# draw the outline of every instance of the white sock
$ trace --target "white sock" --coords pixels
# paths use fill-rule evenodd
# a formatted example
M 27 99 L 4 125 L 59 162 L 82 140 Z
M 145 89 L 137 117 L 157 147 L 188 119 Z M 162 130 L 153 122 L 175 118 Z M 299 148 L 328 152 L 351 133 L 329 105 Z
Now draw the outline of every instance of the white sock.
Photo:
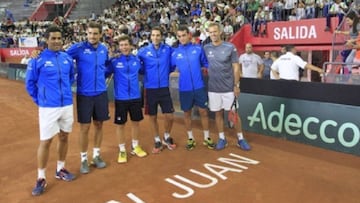
M 38 179 L 46 179 L 45 173 L 46 169 L 45 168 L 41 169 L 38 168 Z
M 164 138 L 165 140 L 169 138 L 170 137 L 170 133 L 165 132 L 164 134 Z
M 155 142 L 161 142 L 160 136 L 158 135 L 156 135 L 154 139 L 155 139 Z
M 238 140 L 240 140 L 244 139 L 243 134 L 244 133 L 240 132 L 238 133 L 237 134 Z
M 191 131 L 187 131 L 188 137 L 188 139 L 194 139 L 193 134 L 193 132 Z
M 93 151 L 93 158 L 98 157 L 96 156 L 100 156 L 100 148 L 95 148 L 94 146 Z
M 65 168 L 65 161 L 59 161 L 58 159 L 57 164 L 57 171 L 58 173 L 61 169 Z
M 121 152 L 125 152 L 126 151 L 125 144 L 124 142 L 123 144 L 119 144 L 119 149 Z
M 82 152 L 80 153 L 81 157 L 81 162 L 86 161 L 88 160 L 87 153 L 88 152 Z
M 225 139 L 225 135 L 224 132 L 220 132 L 219 135 L 220 140 L 221 139 Z
M 205 130 L 203 131 L 204 135 L 204 140 L 208 140 L 209 138 L 209 130 Z
M 134 140 L 133 138 L 132 143 L 133 150 L 136 146 L 138 146 L 139 141 L 138 140 Z

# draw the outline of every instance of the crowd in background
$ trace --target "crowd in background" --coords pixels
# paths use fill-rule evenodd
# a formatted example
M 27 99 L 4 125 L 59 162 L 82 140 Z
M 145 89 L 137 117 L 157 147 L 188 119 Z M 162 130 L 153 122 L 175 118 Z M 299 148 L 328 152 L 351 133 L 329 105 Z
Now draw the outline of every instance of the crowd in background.
M 154 1 L 144 0 L 117 0 L 111 8 L 106 8 L 101 15 L 95 15 L 89 11 L 89 15 L 79 19 L 66 19 L 60 16 L 53 21 L 31 21 L 27 20 L 14 22 L 11 18 L 6 18 L 1 22 L 0 43 L 0 47 L 18 47 L 18 37 L 37 37 L 39 46 L 44 46 L 44 41 L 43 34 L 46 28 L 51 24 L 56 23 L 61 26 L 65 34 L 65 45 L 67 46 L 75 42 L 81 41 L 86 39 L 86 26 L 89 21 L 94 20 L 100 22 L 103 26 L 104 33 L 103 40 L 108 46 L 110 50 L 117 50 L 115 41 L 122 33 L 129 34 L 132 38 L 135 49 L 148 43 L 150 30 L 151 26 L 160 26 L 165 30 L 164 37 L 164 41 L 171 46 L 175 45 L 177 41 L 175 34 L 177 27 L 181 24 L 186 24 L 191 32 L 195 42 L 200 43 L 206 43 L 210 41 L 206 30 L 210 22 L 218 22 L 222 24 L 224 32 L 224 40 L 228 40 L 232 35 L 246 23 L 252 24 L 254 35 L 261 34 L 266 34 L 266 23 L 270 21 L 299 20 L 301 19 L 323 17 L 328 16 L 329 5 L 333 3 L 332 0 L 228 0 L 224 1 L 214 0 L 206 0 L 202 1 L 198 0 L 158 0 Z M 349 4 L 352 2 L 347 0 L 345 3 Z

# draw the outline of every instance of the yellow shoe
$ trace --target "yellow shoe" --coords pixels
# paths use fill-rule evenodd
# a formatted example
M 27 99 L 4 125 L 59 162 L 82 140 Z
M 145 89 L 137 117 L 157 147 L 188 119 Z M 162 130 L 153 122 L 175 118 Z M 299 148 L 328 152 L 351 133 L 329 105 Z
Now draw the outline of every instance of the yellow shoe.
M 139 145 L 135 147 L 131 152 L 132 155 L 135 155 L 139 157 L 143 157 L 147 156 L 147 154 Z
M 123 151 L 120 151 L 118 157 L 118 161 L 117 159 L 118 163 L 126 163 L 127 161 L 127 155 L 126 151 L 122 152 Z

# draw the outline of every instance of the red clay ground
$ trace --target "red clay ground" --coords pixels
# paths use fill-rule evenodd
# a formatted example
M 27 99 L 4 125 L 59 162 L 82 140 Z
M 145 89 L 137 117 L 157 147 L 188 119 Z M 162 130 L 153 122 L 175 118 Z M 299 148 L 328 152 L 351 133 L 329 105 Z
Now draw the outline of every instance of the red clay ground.
M 52 143 L 50 158 L 47 171 L 48 188 L 44 194 L 38 197 L 31 196 L 31 191 L 34 185 L 37 174 L 36 157 L 36 150 L 39 142 L 38 133 L 37 107 L 33 103 L 25 91 L 23 83 L 0 78 L 0 87 L 1 123 L 0 134 L 1 138 L 0 149 L 0 202 L 107 202 L 111 200 L 124 203 L 137 202 L 126 195 L 131 193 L 143 202 L 152 203 L 184 202 L 199 203 L 253 202 L 266 203 L 293 203 L 302 202 L 351 203 L 360 202 L 360 158 L 356 156 L 322 149 L 279 139 L 250 133 L 246 134 L 253 148 L 251 152 L 244 152 L 235 147 L 235 136 L 228 136 L 229 145 L 224 151 L 212 151 L 201 146 L 202 134 L 197 120 L 194 132 L 199 145 L 191 152 L 185 149 L 186 136 L 181 117 L 176 117 L 172 133 L 179 146 L 175 151 L 164 150 L 159 156 L 151 154 L 145 158 L 130 157 L 128 164 L 117 164 L 116 160 L 118 149 L 115 137 L 115 126 L 111 121 L 105 122 L 105 130 L 102 148 L 102 156 L 108 162 L 108 167 L 104 169 L 92 169 L 91 173 L 84 175 L 79 174 L 78 124 L 74 123 L 74 128 L 70 138 L 70 143 L 66 165 L 68 169 L 77 175 L 77 179 L 72 182 L 58 181 L 53 177 L 56 165 L 56 140 Z M 152 137 L 149 133 L 149 123 L 147 117 L 141 124 L 141 145 L 150 153 L 153 144 Z M 181 199 L 174 197 L 173 192 L 182 195 L 188 194 L 180 187 L 166 181 L 167 178 L 187 187 L 193 194 Z M 259 161 L 259 164 L 240 163 L 237 155 Z M 173 176 L 178 175 L 199 184 L 198 188 Z M 230 164 L 217 160 L 221 157 L 233 159 Z M 201 176 L 191 171 L 190 168 L 201 172 Z M 212 135 L 215 139 L 215 129 L 211 128 Z M 113 116 L 113 104 L 110 109 Z M 222 173 L 226 180 L 220 178 Z M 163 118 L 159 117 L 162 125 Z M 129 139 L 126 146 L 130 146 Z

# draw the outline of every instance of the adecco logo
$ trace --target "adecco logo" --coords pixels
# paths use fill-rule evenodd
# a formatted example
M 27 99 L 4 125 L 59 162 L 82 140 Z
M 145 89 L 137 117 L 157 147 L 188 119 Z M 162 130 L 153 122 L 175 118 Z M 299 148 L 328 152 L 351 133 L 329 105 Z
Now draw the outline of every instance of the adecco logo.
M 257 105 L 252 115 L 247 117 L 249 121 L 249 126 L 253 128 L 256 123 L 260 123 L 263 130 L 269 130 L 276 133 L 282 133 L 285 131 L 286 134 L 294 136 L 303 134 L 307 139 L 312 140 L 320 139 L 324 142 L 328 144 L 332 144 L 338 142 L 343 146 L 347 148 L 351 148 L 358 144 L 360 139 L 360 133 L 359 128 L 356 124 L 349 122 L 339 123 L 334 120 L 321 120 L 315 117 L 311 116 L 306 118 L 302 118 L 295 113 L 291 113 L 287 115 L 284 114 L 285 110 L 285 105 L 280 103 L 280 107 L 279 111 L 273 111 L 266 115 L 265 116 L 263 105 L 260 101 Z M 337 135 L 333 136 L 326 135 L 326 131 L 331 128 L 335 128 L 335 131 L 337 131 Z M 346 130 L 346 139 L 344 139 Z M 312 132 L 309 132 L 311 128 Z

